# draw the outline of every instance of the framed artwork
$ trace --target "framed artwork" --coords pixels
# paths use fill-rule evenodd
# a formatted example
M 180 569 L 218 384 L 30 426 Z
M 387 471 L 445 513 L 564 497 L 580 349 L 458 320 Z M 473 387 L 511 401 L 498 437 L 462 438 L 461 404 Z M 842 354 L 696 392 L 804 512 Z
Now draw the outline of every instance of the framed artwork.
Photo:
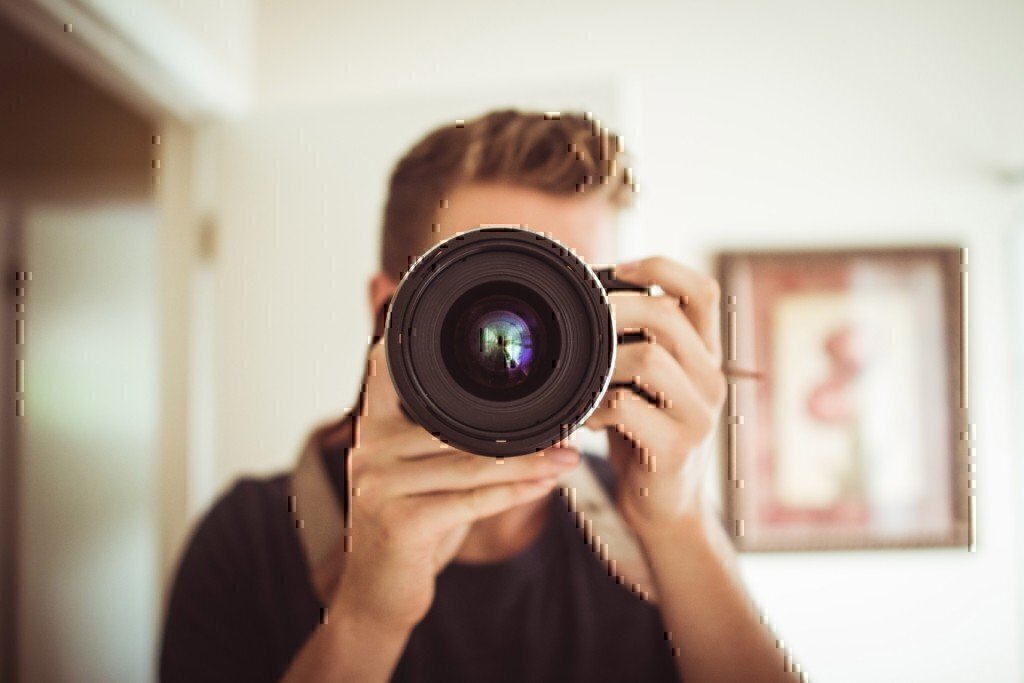
M 725 512 L 739 550 L 805 550 L 968 545 L 970 535 L 964 350 L 962 249 L 954 247 L 841 251 L 725 252 L 718 257 L 718 275 L 722 290 L 723 343 L 726 366 L 748 370 L 755 379 L 731 379 L 723 431 Z

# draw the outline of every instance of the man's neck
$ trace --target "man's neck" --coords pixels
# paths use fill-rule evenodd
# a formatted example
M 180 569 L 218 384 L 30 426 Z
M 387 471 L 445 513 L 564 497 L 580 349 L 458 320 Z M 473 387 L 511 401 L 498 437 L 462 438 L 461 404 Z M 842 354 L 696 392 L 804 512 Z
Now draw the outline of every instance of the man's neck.
M 548 498 L 544 497 L 490 517 L 480 520 L 473 524 L 455 558 L 458 562 L 473 563 L 484 563 L 497 562 L 513 557 L 527 548 L 539 535 L 548 521 L 550 506 Z

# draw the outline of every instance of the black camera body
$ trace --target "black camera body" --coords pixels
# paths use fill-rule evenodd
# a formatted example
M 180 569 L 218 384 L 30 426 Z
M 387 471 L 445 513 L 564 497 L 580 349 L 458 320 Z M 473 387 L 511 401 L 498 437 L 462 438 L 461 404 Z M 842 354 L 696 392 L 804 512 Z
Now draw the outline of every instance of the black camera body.
M 454 236 L 425 253 L 403 278 L 391 302 L 386 325 L 386 354 L 392 379 L 406 414 L 445 443 L 464 451 L 496 457 L 526 454 L 547 448 L 570 436 L 598 405 L 608 387 L 616 355 L 616 330 L 606 291 L 616 285 L 609 272 L 597 273 L 571 251 L 547 236 L 514 227 L 484 227 Z

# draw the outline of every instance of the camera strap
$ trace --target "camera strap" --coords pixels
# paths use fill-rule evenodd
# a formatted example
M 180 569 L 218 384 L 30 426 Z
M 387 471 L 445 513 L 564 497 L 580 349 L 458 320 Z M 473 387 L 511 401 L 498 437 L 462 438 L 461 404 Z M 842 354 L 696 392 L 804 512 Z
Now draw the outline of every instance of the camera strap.
M 581 531 L 588 546 L 606 566 L 610 575 L 621 585 L 631 590 L 648 602 L 657 603 L 657 598 L 652 573 L 636 536 L 619 513 L 617 507 L 585 458 L 582 464 L 562 477 L 559 482 L 569 510 L 574 515 L 577 528 Z

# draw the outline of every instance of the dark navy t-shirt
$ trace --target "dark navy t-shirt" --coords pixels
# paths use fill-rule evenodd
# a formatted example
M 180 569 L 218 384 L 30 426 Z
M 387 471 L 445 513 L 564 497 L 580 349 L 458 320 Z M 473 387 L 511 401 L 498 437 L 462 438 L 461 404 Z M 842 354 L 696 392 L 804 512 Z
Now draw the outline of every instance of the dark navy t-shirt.
M 527 549 L 506 561 L 484 564 L 451 563 L 437 577 L 435 599 L 425 619 L 413 630 L 391 680 L 400 682 L 541 681 L 564 682 L 679 681 L 659 610 L 616 582 L 585 541 L 563 496 L 556 491 L 547 499 L 552 508 L 544 529 Z M 193 535 L 176 577 L 166 620 L 159 674 L 163 681 L 271 681 L 279 679 L 320 622 L 321 610 L 288 505 L 288 477 L 284 475 L 265 480 L 243 479 L 216 503 Z M 607 489 L 614 492 L 613 476 L 606 461 L 588 456 L 587 460 Z M 344 490 L 342 458 L 326 458 L 336 492 Z

